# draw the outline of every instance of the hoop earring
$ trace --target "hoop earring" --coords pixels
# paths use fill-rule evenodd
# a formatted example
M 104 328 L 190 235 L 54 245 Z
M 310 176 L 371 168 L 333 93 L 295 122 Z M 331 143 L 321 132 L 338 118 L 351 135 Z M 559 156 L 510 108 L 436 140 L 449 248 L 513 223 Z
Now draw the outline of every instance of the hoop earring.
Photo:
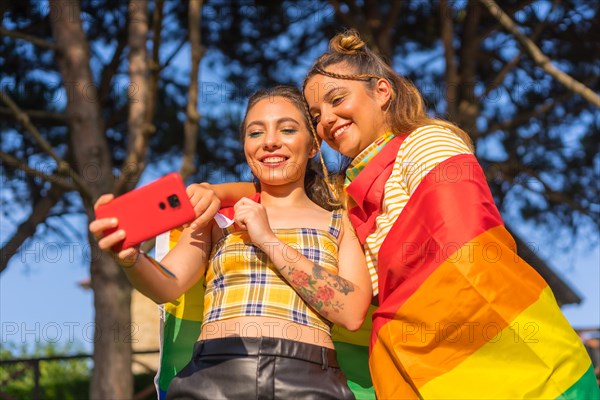
M 387 105 L 385 110 L 384 111 L 384 112 L 386 115 L 389 110 L 391 106 L 393 100 L 391 96 L 390 98 Z
M 388 100 L 388 103 L 384 112 L 385 113 L 387 113 L 389 110 L 391 106 L 393 101 L 394 101 L 396 96 L 395 97 L 395 92 L 393 88 L 393 86 L 391 89 L 390 96 Z

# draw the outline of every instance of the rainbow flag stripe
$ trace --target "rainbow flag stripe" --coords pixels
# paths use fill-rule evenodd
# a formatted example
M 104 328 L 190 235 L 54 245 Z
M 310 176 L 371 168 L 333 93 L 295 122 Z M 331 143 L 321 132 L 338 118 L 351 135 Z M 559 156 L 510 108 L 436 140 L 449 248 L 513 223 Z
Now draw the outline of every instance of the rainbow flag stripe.
M 433 168 L 423 179 L 392 226 L 380 247 L 378 256 L 379 308 L 374 312 L 369 363 L 377 397 L 383 399 L 437 398 L 442 399 L 492 399 L 537 398 L 593 399 L 599 396 L 591 362 L 580 340 L 560 311 L 549 287 L 536 271 L 519 257 L 514 241 L 503 225 L 482 172 L 473 154 L 459 154 L 451 157 Z M 349 213 L 362 222 L 361 237 L 365 237 L 377 229 L 375 219 L 365 218 L 366 212 L 360 208 L 367 197 L 371 206 L 381 200 L 372 197 L 383 196 L 383 186 L 375 187 L 373 177 L 387 173 L 396 156 L 395 151 L 381 151 L 348 188 L 348 192 L 355 200 Z
M 204 284 L 202 280 L 179 298 L 175 301 L 161 305 L 161 313 L 159 369 L 155 378 L 155 382 L 159 400 L 166 399 L 167 388 L 173 378 L 191 359 L 193 348 L 199 336 L 203 313 Z M 157 236 L 155 249 L 156 257 L 159 261 L 177 242 L 183 229 L 175 229 L 164 234 Z
M 166 399 L 167 388 L 173 378 L 191 359 L 194 345 L 200 333 L 203 315 L 204 283 L 202 280 L 176 301 L 162 305 L 161 332 L 160 342 L 161 346 L 159 370 L 155 378 L 155 382 L 159 400 Z M 339 365 L 348 378 L 348 384 L 358 400 L 375 400 L 375 394 L 369 371 L 368 361 L 370 335 L 372 328 L 372 315 L 375 309 L 372 305 L 364 324 L 357 332 L 351 332 L 339 326 L 332 327 L 332 336 L 337 352 Z M 158 236 L 156 242 L 156 258 L 160 260 L 176 243 L 182 230 L 175 229 L 165 234 Z

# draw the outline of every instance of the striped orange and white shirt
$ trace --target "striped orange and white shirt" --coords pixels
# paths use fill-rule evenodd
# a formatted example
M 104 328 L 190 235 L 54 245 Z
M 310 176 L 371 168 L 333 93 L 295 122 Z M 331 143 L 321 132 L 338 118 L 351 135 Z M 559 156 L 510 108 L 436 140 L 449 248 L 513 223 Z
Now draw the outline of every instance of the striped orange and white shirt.
M 433 125 L 427 125 L 419 128 L 410 133 L 401 144 L 390 176 L 385 185 L 385 191 L 380 213 L 376 219 L 376 229 L 366 239 L 364 245 L 365 254 L 372 282 L 374 295 L 378 295 L 377 258 L 380 247 L 392 226 L 399 217 L 411 196 L 415 191 L 424 177 L 439 164 L 456 155 L 472 153 L 466 143 L 452 131 L 441 126 Z M 378 145 L 376 141 L 360 153 L 353 161 L 350 167 L 354 166 L 370 155 L 374 147 Z M 453 171 L 447 171 L 449 175 Z

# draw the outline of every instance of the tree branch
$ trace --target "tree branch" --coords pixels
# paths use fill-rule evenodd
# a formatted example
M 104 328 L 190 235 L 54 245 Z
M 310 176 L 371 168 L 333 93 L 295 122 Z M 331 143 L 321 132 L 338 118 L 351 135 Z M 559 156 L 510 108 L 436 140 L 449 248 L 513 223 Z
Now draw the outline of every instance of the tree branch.
M 502 26 L 511 33 L 524 48 L 533 59 L 535 63 L 555 79 L 571 91 L 580 95 L 593 105 L 600 108 L 600 96 L 595 93 L 589 88 L 554 66 L 551 60 L 536 46 L 534 42 L 521 33 L 519 28 L 505 12 L 492 0 L 479 0 L 488 10 L 493 16 L 497 18 Z
M 21 110 L 31 119 L 36 119 L 62 123 L 59 125 L 65 125 L 67 121 L 66 114 L 60 113 L 37 110 Z M 0 115 L 13 116 L 14 112 L 9 108 L 0 107 Z
M 458 111 L 457 104 L 457 93 L 460 82 L 460 78 L 458 74 L 455 57 L 453 28 L 451 12 L 447 0 L 440 0 L 440 9 L 441 36 L 444 48 L 444 53 L 446 65 L 445 73 L 447 113 L 450 120 L 456 120 Z
M 555 99 L 552 100 L 545 103 L 538 107 L 537 107 L 526 113 L 521 113 L 516 117 L 512 119 L 496 123 L 492 125 L 489 125 L 487 130 L 479 135 L 482 137 L 484 137 L 493 132 L 499 130 L 503 131 L 520 125 L 525 123 L 531 119 L 537 116 L 542 115 L 546 113 L 555 106 L 559 102 Z
M 384 45 L 381 40 L 383 38 L 379 35 L 382 24 L 381 16 L 379 10 L 379 0 L 363 0 L 362 7 L 358 7 L 355 0 L 347 0 L 349 7 L 350 13 L 354 15 L 363 15 L 364 17 L 361 26 L 362 31 L 366 34 L 371 37 L 371 42 L 375 42 L 376 45 L 380 54 L 388 59 L 391 57 L 391 52 L 384 52 L 383 47 Z
M 81 229 L 74 226 L 70 223 L 68 218 L 61 218 L 65 215 L 72 214 L 68 212 L 62 213 L 55 213 L 49 214 L 47 219 L 46 226 L 54 232 L 57 236 L 62 238 L 65 242 L 81 240 L 79 236 Z M 54 223 L 57 219 L 59 223 L 56 227 Z M 67 235 L 67 231 L 71 233 L 71 236 Z M 84 236 L 83 241 L 86 237 Z
M 382 23 L 382 18 L 377 13 L 377 22 L 369 19 L 368 23 L 377 33 L 377 42 L 383 56 L 387 58 L 391 62 L 393 55 L 393 48 L 391 44 L 392 34 L 393 29 L 397 21 L 402 5 L 402 1 L 393 1 L 390 5 L 390 9 L 384 21 Z M 378 10 L 376 2 L 371 9 Z M 375 18 L 375 14 L 373 16 L 369 18 Z M 376 26 L 379 29 L 375 29 Z
M 155 5 L 152 22 L 153 24 L 152 30 L 153 34 L 152 53 L 152 58 L 149 62 L 148 96 L 145 123 L 149 131 L 149 135 L 154 133 L 156 128 L 153 122 L 156 106 L 156 102 L 158 86 L 158 82 L 160 75 L 160 61 L 159 57 L 161 42 L 161 35 L 163 15 L 164 0 L 156 0 Z
M 93 215 L 92 206 L 95 199 L 99 194 L 109 192 L 113 181 L 112 162 L 107 140 L 104 134 L 103 123 L 99 102 L 95 99 L 90 99 L 86 88 L 95 87 L 90 66 L 89 44 L 83 29 L 79 2 L 74 2 L 67 0 L 55 0 L 50 3 L 50 12 L 56 17 L 51 19 L 52 34 L 58 47 L 55 59 L 58 66 L 66 92 L 66 103 L 65 108 L 68 121 L 69 135 L 69 151 L 73 154 L 74 166 L 80 174 L 72 177 L 80 190 L 84 206 L 90 215 Z M 87 183 L 84 189 L 83 182 Z M 86 180 L 81 180 L 80 175 Z
M 500 86 L 506 77 L 508 73 L 516 67 L 520 61 L 522 57 L 522 52 L 519 52 L 514 58 L 507 63 L 503 65 L 503 66 L 496 76 L 485 89 L 481 96 L 478 97 L 480 102 L 487 97 L 488 94 L 495 89 Z
M 128 39 L 129 49 L 129 64 L 130 86 L 133 90 L 129 100 L 128 125 L 128 153 L 122 168 L 115 190 L 117 196 L 133 188 L 138 181 L 146 165 L 148 137 L 151 131 L 146 123 L 148 108 L 148 65 L 146 43 L 148 36 L 148 0 L 129 0 L 129 18 L 136 23 L 129 23 L 129 35 Z
M 66 181 L 62 178 L 56 175 L 50 175 L 30 167 L 24 162 L 4 152 L 0 152 L 0 161 L 6 165 L 10 165 L 18 169 L 31 176 L 40 178 L 55 185 L 61 187 L 65 191 L 73 191 L 78 189 L 74 185 Z
M 167 57 L 165 61 L 160 67 L 160 71 L 168 67 L 171 62 L 174 58 L 187 42 L 188 38 L 187 37 L 183 37 L 175 48 L 173 52 Z
M 195 171 L 195 166 L 193 161 L 196 148 L 197 134 L 200 118 L 197 106 L 199 65 L 204 51 L 201 40 L 201 9 L 203 4 L 203 0 L 190 0 L 189 4 L 188 21 L 191 50 L 191 60 L 190 83 L 188 90 L 188 100 L 186 110 L 186 120 L 184 124 L 184 149 L 183 160 L 180 172 L 184 180 Z
M 490 92 L 496 88 L 501 85 L 508 73 L 517 66 L 523 55 L 521 50 L 513 59 L 504 65 L 497 75 L 492 81 L 486 88 L 483 94 L 479 97 L 479 101 L 482 101 Z M 553 3 L 550 10 L 543 21 L 535 27 L 535 29 L 530 39 L 535 42 L 539 37 L 547 24 L 549 15 L 551 15 L 555 4 Z
M 0 35 L 2 35 L 14 38 L 14 39 L 28 41 L 34 45 L 39 47 L 56 51 L 58 46 L 55 43 L 38 38 L 30 35 L 15 31 L 10 30 L 0 27 Z
M 561 103 L 570 97 L 570 92 L 565 92 L 559 96 L 554 96 L 548 101 L 537 107 L 532 109 L 528 112 L 520 112 L 516 114 L 516 117 L 505 121 L 495 123 L 490 126 L 488 122 L 488 129 L 478 136 L 484 137 L 499 129 L 504 131 L 525 124 L 531 119 L 547 113 L 555 106 Z M 588 103 L 581 103 L 584 105 Z
M 336 14 L 342 21 L 346 27 L 356 29 L 361 35 L 362 39 L 366 42 L 370 49 L 378 53 L 382 53 L 379 44 L 376 40 L 372 30 L 367 22 L 367 18 L 360 8 L 354 0 L 349 0 L 344 4 L 349 8 L 349 13 L 343 13 L 341 9 L 341 3 L 337 0 L 328 0 L 334 8 Z
M 517 176 L 512 172 L 515 171 L 526 174 L 533 178 L 543 186 L 544 190 L 541 192 L 526 185 L 521 184 L 520 186 L 531 192 L 545 197 L 549 202 L 557 204 L 564 204 L 576 211 L 593 219 L 598 218 L 591 211 L 575 201 L 570 197 L 564 193 L 553 190 L 539 175 L 537 171 L 527 165 L 510 163 L 510 165 L 503 164 L 497 165 L 494 171 L 496 173 L 501 172 L 505 180 L 513 182 Z M 499 178 L 496 175 L 495 178 Z
M 394 27 L 397 22 L 397 19 L 400 13 L 401 8 L 402 4 L 400 1 L 393 1 L 391 5 L 391 9 L 386 19 L 381 28 L 381 34 L 389 38 Z M 391 46 L 389 52 L 391 55 Z
M 37 226 L 43 222 L 47 217 L 50 210 L 58 201 L 64 192 L 63 188 L 53 184 L 50 188 L 46 196 L 41 197 L 39 201 L 33 205 L 32 211 L 29 217 L 24 222 L 20 224 L 15 233 L 9 240 L 0 250 L 0 273 L 2 273 L 6 268 L 10 259 L 16 254 L 18 250 L 27 239 L 35 234 Z
M 480 105 L 476 100 L 474 93 L 475 84 L 477 81 L 477 65 L 480 48 L 477 34 L 480 24 L 482 11 L 480 6 L 475 2 L 469 1 L 461 38 L 459 77 L 459 84 L 457 90 L 456 105 L 457 109 L 456 122 L 468 132 L 472 135 L 477 136 L 477 128 L 476 119 L 480 112 Z
M 130 18 L 126 16 L 124 25 L 117 35 L 117 46 L 110 62 L 102 70 L 98 92 L 98 98 L 104 103 L 110 92 L 112 80 L 118 68 L 121 56 L 126 46 L 127 40 L 127 34 Z
M 505 12 L 509 15 L 515 15 L 517 12 L 522 10 L 528 6 L 536 0 L 522 0 L 513 5 L 506 5 Z M 496 23 L 492 24 L 493 23 L 485 24 L 482 28 L 481 34 L 479 40 L 481 42 L 491 34 L 501 28 L 501 23 L 500 25 L 496 19 Z
M 27 114 L 22 111 L 6 92 L 0 91 L 0 97 L 3 101 L 13 113 L 15 118 L 19 121 L 32 136 L 41 149 L 49 155 L 56 161 L 58 174 L 71 177 L 74 183 L 83 194 L 91 197 L 91 193 L 87 185 L 81 178 L 78 173 L 71 168 L 68 163 L 55 153 L 50 144 L 46 141 L 38 130 L 31 122 Z

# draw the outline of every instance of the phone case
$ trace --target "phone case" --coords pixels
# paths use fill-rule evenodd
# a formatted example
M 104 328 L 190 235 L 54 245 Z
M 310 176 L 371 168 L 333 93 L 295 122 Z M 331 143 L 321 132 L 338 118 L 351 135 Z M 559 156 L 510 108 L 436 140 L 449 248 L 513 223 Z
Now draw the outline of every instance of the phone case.
M 126 235 L 120 246 L 112 247 L 115 252 L 134 246 L 159 234 L 180 226 L 193 220 L 195 216 L 194 210 L 186 192 L 183 181 L 178 173 L 170 173 L 148 184 L 131 191 L 114 199 L 109 203 L 98 207 L 95 214 L 97 219 L 116 217 L 119 221 L 117 227 L 103 232 L 107 235 L 119 229 L 125 229 Z

